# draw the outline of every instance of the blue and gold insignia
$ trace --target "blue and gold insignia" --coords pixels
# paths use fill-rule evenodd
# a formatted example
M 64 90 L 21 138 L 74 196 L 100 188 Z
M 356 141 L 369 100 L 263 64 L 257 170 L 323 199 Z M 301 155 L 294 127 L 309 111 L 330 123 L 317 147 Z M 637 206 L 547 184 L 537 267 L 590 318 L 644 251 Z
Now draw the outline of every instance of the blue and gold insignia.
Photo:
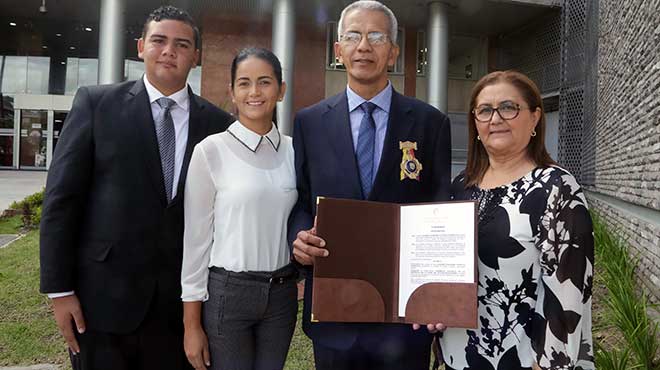
M 417 150 L 417 143 L 408 141 L 403 142 L 399 141 L 399 147 L 402 151 L 402 160 L 400 166 L 401 170 L 400 175 L 400 180 L 402 181 L 406 178 L 414 180 L 420 181 L 420 173 L 423 167 L 419 161 L 415 156 L 415 150 Z

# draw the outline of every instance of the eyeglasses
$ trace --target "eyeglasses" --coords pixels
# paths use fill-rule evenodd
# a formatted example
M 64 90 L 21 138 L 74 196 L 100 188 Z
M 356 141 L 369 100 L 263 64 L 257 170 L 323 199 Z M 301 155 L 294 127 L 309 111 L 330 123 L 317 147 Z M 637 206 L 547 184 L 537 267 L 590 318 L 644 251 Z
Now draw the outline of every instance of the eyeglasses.
M 474 115 L 476 120 L 482 122 L 489 122 L 492 118 L 496 111 L 502 119 L 506 120 L 510 120 L 516 118 L 522 108 L 519 104 L 514 103 L 510 102 L 503 102 L 497 108 L 486 105 L 480 106 L 473 110 Z
M 368 43 L 373 46 L 383 45 L 388 42 L 389 36 L 381 32 L 373 31 L 375 32 L 370 32 L 366 35 Z M 359 44 L 362 40 L 363 34 L 354 31 L 350 31 L 341 35 L 341 41 L 350 44 Z

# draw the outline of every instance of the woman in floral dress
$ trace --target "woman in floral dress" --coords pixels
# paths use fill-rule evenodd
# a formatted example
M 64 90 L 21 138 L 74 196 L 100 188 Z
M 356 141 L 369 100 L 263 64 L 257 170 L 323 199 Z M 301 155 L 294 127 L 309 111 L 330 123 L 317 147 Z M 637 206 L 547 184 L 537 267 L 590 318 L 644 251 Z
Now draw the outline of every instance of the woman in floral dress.
M 545 121 L 541 97 L 538 89 L 530 79 L 516 71 L 492 72 L 475 85 L 470 102 L 468 163 L 465 171 L 454 180 L 453 193 L 456 200 L 475 199 L 479 204 L 479 234 L 478 329 L 448 328 L 440 339 L 442 355 L 448 370 L 584 369 L 594 369 L 591 327 L 591 298 L 594 256 L 592 225 L 583 191 L 570 173 L 556 165 L 544 147 Z

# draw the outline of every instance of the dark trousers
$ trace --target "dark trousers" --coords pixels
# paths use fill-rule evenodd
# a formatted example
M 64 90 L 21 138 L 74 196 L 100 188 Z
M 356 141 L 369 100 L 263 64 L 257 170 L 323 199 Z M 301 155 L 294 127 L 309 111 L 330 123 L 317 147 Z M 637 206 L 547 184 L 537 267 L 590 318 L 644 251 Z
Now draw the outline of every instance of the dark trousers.
M 156 296 L 153 300 L 145 319 L 134 332 L 127 334 L 115 334 L 95 331 L 88 329 L 84 334 L 76 334 L 81 350 L 78 355 L 70 355 L 73 370 L 150 370 L 155 369 L 178 370 L 187 370 L 192 369 L 186 358 L 183 347 L 183 332 L 182 317 L 172 317 L 173 310 L 168 305 L 181 303 L 175 301 L 163 302 Z
M 371 345 L 367 346 L 363 345 L 358 341 L 353 346 L 346 350 L 340 350 L 313 343 L 314 354 L 316 370 L 429 370 L 430 349 L 430 345 L 407 343 L 401 343 L 394 341 L 388 342 L 384 341 L 378 345 Z
M 285 273 L 286 278 L 270 278 L 269 273 L 235 273 L 213 268 L 209 275 L 208 289 L 209 299 L 203 304 L 203 323 L 209 342 L 212 370 L 280 370 L 284 366 L 295 325 L 297 313 L 297 301 L 296 270 L 292 269 Z

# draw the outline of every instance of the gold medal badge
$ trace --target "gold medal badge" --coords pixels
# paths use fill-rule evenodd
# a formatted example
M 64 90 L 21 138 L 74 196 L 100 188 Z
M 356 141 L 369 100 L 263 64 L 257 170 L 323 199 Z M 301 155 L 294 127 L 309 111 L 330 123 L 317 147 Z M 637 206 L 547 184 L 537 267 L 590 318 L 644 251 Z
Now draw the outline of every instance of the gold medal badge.
M 402 151 L 402 160 L 400 166 L 401 170 L 400 175 L 400 180 L 402 181 L 406 178 L 414 180 L 420 181 L 420 173 L 423 167 L 421 163 L 416 159 L 414 150 L 417 150 L 417 143 L 408 141 L 403 142 L 399 141 L 399 147 Z

